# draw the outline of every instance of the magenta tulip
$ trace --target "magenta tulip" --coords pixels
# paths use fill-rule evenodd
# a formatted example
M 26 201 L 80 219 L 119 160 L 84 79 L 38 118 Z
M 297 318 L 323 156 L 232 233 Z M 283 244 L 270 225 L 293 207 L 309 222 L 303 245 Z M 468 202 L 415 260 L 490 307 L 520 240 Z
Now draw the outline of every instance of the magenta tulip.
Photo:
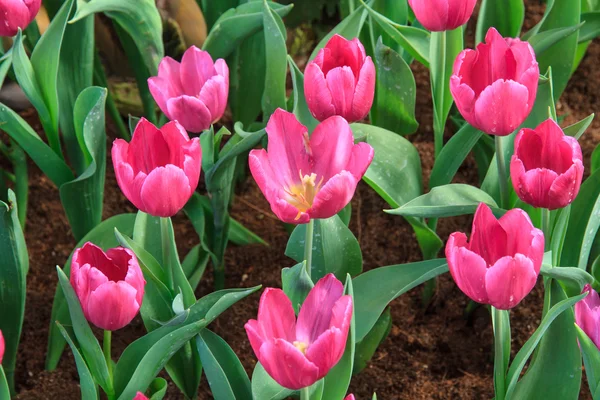
M 164 57 L 159 66 L 158 76 L 149 78 L 148 83 L 149 89 L 160 108 L 170 120 L 177 120 L 184 128 L 193 133 L 197 133 L 207 129 L 222 117 L 227 105 L 229 86 L 229 71 L 226 62 L 220 58 L 214 63 L 209 53 L 192 46 L 184 53 L 181 63 L 169 57 Z
M 551 210 L 564 207 L 571 203 L 578 194 L 583 177 L 583 164 L 581 147 L 575 138 L 565 135 L 559 125 L 552 119 L 548 119 L 540 124 L 535 130 L 529 129 L 522 129 L 515 138 L 514 149 L 510 167 L 512 180 L 515 191 L 521 200 L 535 207 L 547 208 Z
M 465 24 L 471 16 L 474 10 L 477 0 L 407 0 L 414 13 L 418 21 L 427 29 L 431 31 L 444 31 L 453 30 Z
M 78 297 L 86 319 L 101 329 L 113 331 L 120 329 L 129 324 L 137 314 L 141 306 L 144 294 L 145 281 L 134 252 L 120 247 L 109 249 L 106 253 L 89 241 L 83 247 L 76 249 L 72 257 L 70 281 Z
M 2 331 L 0 331 L 0 364 L 2 364 L 3 358 L 5 351 L 5 342 L 4 337 Z
M 575 312 L 575 323 L 583 330 L 596 346 L 600 349 L 600 295 L 588 284 L 586 284 L 582 293 L 588 292 L 587 296 L 575 304 L 574 308 Z
M 539 68 L 534 51 L 530 44 L 519 39 L 503 38 L 494 28 L 490 28 L 486 36 L 486 42 L 478 45 L 476 50 L 467 49 L 461 52 L 456 59 L 450 83 L 451 92 L 461 114 L 472 126 L 488 134 L 503 136 L 510 134 L 523 123 L 531 111 L 536 98 L 539 75 Z
M 354 122 L 364 119 L 369 112 L 373 102 L 375 86 L 375 69 L 372 59 L 366 55 L 365 50 L 358 38 L 349 41 L 336 33 L 328 42 L 324 48 L 320 50 L 314 60 L 309 63 L 305 70 L 304 86 L 306 101 L 311 113 L 317 120 L 322 121 L 337 114 L 350 122 Z
M 346 120 L 338 116 L 331 117 L 319 124 L 310 138 L 306 127 L 299 123 L 294 115 L 279 108 L 271 117 L 266 128 L 268 136 L 268 149 L 252 150 L 249 157 L 250 170 L 259 187 L 271 206 L 272 211 L 284 222 L 289 223 L 304 224 L 315 218 L 329 218 L 336 214 L 349 203 L 359 182 L 373 159 L 374 152 L 372 147 L 365 143 L 354 144 L 352 132 Z
M 201 149 L 198 138 L 190 139 L 187 133 L 180 124 L 175 121 L 168 123 L 159 129 L 143 117 L 136 126 L 131 143 L 121 139 L 114 140 L 112 151 L 113 164 L 118 184 L 125 195 L 139 210 L 157 217 L 169 217 L 175 215 L 186 203 L 194 192 L 198 184 L 201 168 Z
M 542 231 L 533 226 L 527 214 L 519 209 L 512 209 L 497 220 L 487 205 L 481 203 L 476 211 L 472 227 L 471 241 L 467 243 L 467 237 L 464 233 L 456 232 L 450 235 L 445 251 L 450 272 L 458 287 L 468 296 L 477 302 L 491 305 L 499 309 L 509 309 L 515 307 L 533 288 L 539 274 L 544 253 L 544 237 Z
M 142 392 L 138 391 L 136 395 L 132 400 L 149 400 L 147 396 L 145 396 Z
M 0 0 L 0 36 L 5 36 L 10 37 L 16 35 L 19 29 L 24 30 L 33 20 L 36 16 L 41 6 L 41 0 Z
M 353 394 L 349 394 L 344 400 L 355 400 L 355 396 Z
M 297 321 L 290 300 L 281 289 L 267 288 L 261 296 L 258 313 L 258 320 L 249 320 L 245 327 L 251 345 L 258 359 L 268 374 L 282 386 L 294 391 L 311 385 L 326 375 L 332 367 L 338 363 L 344 352 L 352 314 L 352 297 L 343 294 L 344 290 L 343 284 L 332 274 L 328 274 L 318 282 L 310 292 L 300 310 Z

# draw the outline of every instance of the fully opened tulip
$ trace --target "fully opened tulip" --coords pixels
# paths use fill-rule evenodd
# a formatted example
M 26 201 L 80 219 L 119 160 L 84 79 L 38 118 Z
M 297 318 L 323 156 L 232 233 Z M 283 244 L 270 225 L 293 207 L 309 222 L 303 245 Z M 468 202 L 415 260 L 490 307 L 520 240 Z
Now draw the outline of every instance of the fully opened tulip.
M 540 271 L 544 252 L 544 237 L 541 230 L 534 228 L 527 214 L 519 209 L 510 210 L 497 221 L 488 206 L 481 202 L 475 214 L 470 242 L 464 233 L 458 232 L 451 234 L 446 246 L 445 252 L 451 274 L 458 287 L 468 296 L 476 302 L 487 304 L 503 310 L 513 308 L 531 291 L 535 284 Z
M 548 119 L 540 124 L 535 130 L 529 129 L 522 129 L 515 138 L 514 149 L 510 167 L 512 180 L 515 191 L 521 200 L 535 207 L 554 209 L 565 207 L 572 202 L 577 195 L 583 178 L 583 164 L 581 147 L 575 138 L 566 135 L 554 120 Z
M 334 115 L 340 115 L 350 122 L 358 121 L 364 119 L 369 112 L 373 103 L 375 84 L 375 69 L 372 59 L 366 55 L 364 47 L 356 37 L 350 41 L 339 35 L 335 34 L 319 52 L 313 61 L 309 63 L 305 70 L 304 87 L 307 104 L 312 114 L 317 120 L 322 121 Z
M 41 6 L 41 0 L 0 0 L 0 36 L 13 36 L 17 34 L 19 28 L 23 30 L 29 25 L 36 16 Z
M 136 257 L 134 253 L 127 249 L 119 247 L 110 249 L 106 252 L 88 241 L 83 247 L 76 249 L 72 257 L 70 281 L 78 297 L 86 319 L 101 329 L 112 331 L 120 329 L 130 323 L 137 314 L 141 306 L 144 294 L 145 281 Z
M 268 136 L 268 149 L 251 150 L 249 160 L 250 170 L 259 187 L 269 202 L 274 213 L 284 222 L 300 224 L 307 223 L 311 219 L 332 217 L 348 204 L 352 197 L 356 187 L 373 159 L 374 152 L 372 147 L 365 143 L 354 144 L 353 136 L 347 121 L 338 116 L 331 117 L 319 124 L 309 139 L 306 127 L 299 123 L 293 114 L 279 109 L 271 116 L 266 129 Z
M 427 29 L 431 31 L 442 31 L 453 30 L 465 24 L 471 16 L 475 7 L 477 0 L 407 0 L 414 13 L 418 21 Z
M 588 284 L 586 284 L 582 293 L 588 292 L 587 296 L 575 304 L 575 323 L 582 329 L 598 348 L 600 348 L 600 295 Z
M 201 167 L 201 149 L 198 138 L 190 139 L 187 133 L 180 124 L 175 121 L 168 123 L 159 129 L 143 117 L 136 126 L 131 143 L 121 139 L 115 140 L 112 149 L 113 164 L 118 184 L 125 195 L 139 210 L 158 217 L 169 217 L 175 215 L 186 204 L 198 185 Z
M 169 57 L 164 57 L 159 66 L 158 76 L 149 78 L 148 83 L 149 89 L 160 108 L 170 120 L 176 120 L 186 129 L 191 132 L 197 133 L 209 128 L 211 124 L 219 120 L 222 116 L 226 108 L 229 88 L 229 72 L 227 64 L 223 59 L 219 59 L 214 62 L 208 52 L 204 51 L 192 46 L 184 54 L 180 63 Z
M 461 114 L 471 125 L 488 134 L 503 136 L 510 134 L 523 123 L 531 111 L 535 101 L 539 77 L 539 68 L 534 51 L 530 44 L 519 39 L 503 38 L 494 28 L 490 28 L 486 36 L 485 42 L 478 45 L 476 50 L 467 49 L 460 53 L 455 62 L 450 84 L 451 92 Z
M 296 390 L 309 386 L 325 376 L 340 360 L 344 352 L 352 314 L 352 298 L 343 294 L 344 288 L 341 282 L 332 274 L 328 274 L 318 282 L 310 292 L 300 310 L 297 323 L 291 301 L 281 289 L 267 288 L 261 296 L 257 320 L 250 320 L 245 326 L 251 345 L 258 359 L 269 375 L 281 385 L 289 389 Z

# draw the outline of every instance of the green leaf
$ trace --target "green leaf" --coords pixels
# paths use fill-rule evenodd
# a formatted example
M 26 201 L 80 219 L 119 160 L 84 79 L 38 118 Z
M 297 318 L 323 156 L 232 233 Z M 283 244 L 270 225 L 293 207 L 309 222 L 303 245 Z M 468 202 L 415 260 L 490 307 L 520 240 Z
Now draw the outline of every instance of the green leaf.
M 79 142 L 87 169 L 76 179 L 60 186 L 60 196 L 75 239 L 79 240 L 102 221 L 102 212 L 106 163 L 106 148 L 105 115 L 104 111 L 107 89 L 96 87 L 90 87 L 81 92 L 75 103 L 73 113 L 75 133 Z
M 154 0 L 140 0 L 133 2 L 117 0 L 77 0 L 77 11 L 75 17 L 69 22 L 72 23 L 95 13 L 104 13 L 119 24 L 133 39 L 143 58 L 147 68 L 152 76 L 157 75 L 158 69 L 158 65 L 164 55 L 164 48 L 162 38 L 162 24 L 160 15 Z
M 152 382 L 150 386 L 150 390 L 151 394 L 150 400 L 162 400 L 165 395 L 168 388 L 168 384 L 166 380 L 162 378 L 155 378 Z
M 67 301 L 75 335 L 78 343 L 92 375 L 97 383 L 104 389 L 104 391 L 110 394 L 114 393 L 113 386 L 104 357 L 103 352 L 88 323 L 84 315 L 78 298 L 67 277 L 61 268 L 57 266 L 57 270 L 61 289 Z
M 308 107 L 304 93 L 304 76 L 290 55 L 288 55 L 288 62 L 291 74 L 293 87 L 293 107 L 292 111 L 300 123 L 306 126 L 310 134 L 319 123 L 312 115 Z
M 0 57 L 0 88 L 2 88 L 6 76 L 12 65 L 12 48 Z
M 408 25 L 409 8 L 407 0 L 396 1 L 376 0 L 370 5 L 374 10 L 387 17 L 397 23 L 403 25 Z M 383 40 L 383 44 L 390 47 L 402 56 L 405 56 L 405 51 L 388 35 L 383 30 L 379 25 L 373 23 L 371 17 L 370 26 L 370 31 L 373 43 L 381 36 Z M 404 59 L 409 63 L 408 56 Z
M 240 1 L 238 0 L 222 0 L 218 1 L 208 0 L 196 0 L 201 7 L 202 12 L 206 21 L 207 29 L 208 27 L 209 32 L 213 26 L 218 19 L 225 13 L 230 9 L 236 7 Z
M 482 43 L 489 28 L 493 27 L 497 29 L 503 37 L 517 37 L 521 32 L 522 25 L 524 20 L 525 10 L 524 2 L 520 0 L 483 0 L 480 9 L 477 20 L 476 35 L 476 43 Z
M 253 372 L 251 381 L 252 393 L 252 399 L 271 400 L 282 400 L 287 398 L 292 395 L 294 391 L 281 386 L 270 377 L 259 362 L 258 362 L 255 367 Z
M 14 393 L 14 374 L 19 343 L 24 317 L 26 293 L 26 279 L 29 267 L 29 258 L 24 236 L 18 216 L 17 201 L 14 192 L 8 190 L 8 205 L 0 201 L 0 261 L 0 302 L 3 310 L 0 322 L 0 329 L 3 334 L 5 342 L 4 356 L 2 362 L 10 388 Z
M 4 370 L 0 364 L 0 398 L 3 398 L 10 399 L 10 390 L 5 374 Z
M 571 205 L 569 205 L 562 209 L 556 211 L 556 220 L 554 224 L 554 229 L 552 230 L 550 248 L 552 252 L 552 265 L 559 265 L 559 261 L 561 258 L 562 252 L 564 245 L 571 209 Z
M 538 328 L 527 341 L 515 356 L 508 372 L 506 380 L 508 384 L 506 396 L 506 399 L 512 399 L 513 392 L 515 391 L 518 379 L 527 361 L 535 349 L 542 339 L 544 335 L 556 318 L 566 310 L 571 308 L 576 302 L 584 298 L 587 294 L 583 294 L 578 296 L 565 299 L 560 301 L 550 308 L 542 320 Z M 537 357 L 533 365 L 537 364 Z M 551 351 L 546 353 L 553 353 Z
M 578 289 L 577 293 L 581 293 L 585 284 L 592 284 L 594 281 L 594 277 L 584 270 L 574 267 L 553 267 L 546 264 L 542 264 L 540 273 L 544 276 L 566 283 L 575 285 Z
M 325 219 L 318 219 L 314 221 L 314 225 L 311 278 L 315 282 L 329 273 L 334 273 L 339 280 L 345 279 L 347 273 L 354 276 L 362 272 L 362 255 L 358 241 L 347 226 L 343 222 L 338 215 Z M 302 262 L 304 258 L 304 246 L 306 231 L 306 223 L 296 226 L 287 244 L 285 254 L 297 262 Z
M 263 17 L 266 61 L 266 78 L 262 101 L 263 119 L 266 121 L 277 108 L 286 109 L 286 89 L 287 63 L 286 30 L 282 20 L 277 14 L 272 12 L 266 0 L 263 0 Z
M 578 338 L 578 342 L 582 353 L 585 370 L 589 387 L 591 393 L 596 393 L 600 385 L 600 351 L 593 341 L 589 337 L 577 324 L 574 325 Z
M 367 14 L 362 6 L 361 6 L 345 18 L 328 33 L 317 45 L 311 54 L 309 60 L 314 59 L 320 50 L 325 47 L 329 40 L 336 34 L 337 34 L 349 40 L 359 36 L 365 21 Z
M 379 317 L 372 328 L 360 342 L 356 343 L 356 350 L 353 369 L 353 375 L 356 375 L 366 368 L 379 346 L 385 339 L 388 335 L 392 326 L 392 321 L 389 306 Z
M 252 397 L 250 381 L 240 361 L 229 345 L 219 336 L 207 329 L 203 329 L 196 338 L 196 342 L 204 370 L 214 398 L 221 400 L 251 399 Z
M 98 399 L 98 393 L 96 385 L 84 358 L 83 357 L 67 331 L 59 322 L 55 322 L 62 335 L 69 345 L 75 359 L 78 373 L 82 399 Z
M 208 253 L 203 250 L 200 245 L 195 245 L 188 253 L 182 262 L 182 267 L 189 282 L 191 287 L 196 290 L 208 264 L 210 258 Z
M 581 20 L 586 23 L 582 27 L 579 34 L 579 43 L 580 43 L 592 40 L 596 38 L 600 35 L 600 11 L 595 11 L 593 12 L 587 12 L 581 14 Z
M 255 244 L 259 244 L 268 246 L 268 243 L 263 240 L 263 239 L 236 220 L 232 217 L 230 217 L 229 236 L 229 240 L 233 243 L 241 246 Z
M 568 37 L 581 28 L 584 24 L 577 24 L 577 25 L 560 28 L 552 29 L 547 31 L 541 32 L 529 38 L 529 42 L 535 51 L 537 58 L 553 46 L 558 42 Z
M 448 271 L 445 258 L 425 261 L 381 267 L 368 271 L 353 279 L 354 293 L 354 309 L 356 321 L 356 341 L 361 342 L 375 324 L 381 314 L 390 302 L 401 295 L 424 282 Z
M 386 210 L 389 214 L 427 218 L 436 218 L 473 214 L 481 202 L 488 204 L 495 213 L 502 213 L 493 199 L 486 193 L 476 187 L 464 184 L 449 184 L 433 188 L 430 192 L 419 197 L 393 210 Z
M 212 28 L 203 45 L 203 50 L 208 51 L 214 59 L 227 57 L 239 46 L 243 39 L 261 30 L 263 23 L 263 3 L 253 1 L 242 4 L 235 9 L 231 9 L 221 15 Z M 271 10 L 281 17 L 285 17 L 292 9 L 294 5 L 282 5 L 269 1 L 268 4 Z
M 296 314 L 298 314 L 300 308 L 310 291 L 314 286 L 313 282 L 306 271 L 306 262 L 301 262 L 291 268 L 283 268 L 281 272 L 282 286 L 283 291 L 290 300 Z
M 574 124 L 569 126 L 564 129 L 564 133 L 567 135 L 572 136 L 578 139 L 583 135 L 592 122 L 596 114 L 592 114 L 584 119 Z
M 371 117 L 373 124 L 385 129 L 404 135 L 414 133 L 419 125 L 415 117 L 416 86 L 413 74 L 409 66 L 399 54 L 389 47 L 383 44 L 380 36 L 375 49 L 375 62 L 377 69 L 377 75 L 374 105 L 371 110 Z

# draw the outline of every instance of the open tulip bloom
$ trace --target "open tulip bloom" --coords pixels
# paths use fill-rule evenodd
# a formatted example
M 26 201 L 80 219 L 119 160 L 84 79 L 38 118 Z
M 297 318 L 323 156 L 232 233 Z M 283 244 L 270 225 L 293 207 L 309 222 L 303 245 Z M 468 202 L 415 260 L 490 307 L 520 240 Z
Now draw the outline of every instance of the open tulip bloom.
M 6 36 L 10 37 L 16 35 L 19 29 L 24 30 L 33 20 L 36 16 L 41 6 L 42 0 L 0 0 L 0 36 Z
M 471 16 L 478 0 L 407 0 L 414 13 L 418 21 L 427 29 L 433 32 L 438 31 L 445 31 L 455 29 L 465 24 Z
M 351 296 L 343 295 L 344 289 L 343 284 L 332 274 L 328 274 L 318 282 L 309 293 L 300 310 L 297 320 L 290 300 L 281 289 L 267 288 L 261 296 L 257 320 L 251 320 L 246 323 L 245 328 L 253 350 L 266 371 L 277 383 L 288 389 L 297 390 L 310 386 L 325 376 L 340 360 L 344 352 L 353 310 Z
M 272 211 L 285 223 L 305 224 L 311 219 L 332 217 L 344 208 L 352 198 L 358 183 L 366 171 L 374 156 L 373 148 L 366 143 L 354 144 L 354 139 L 348 122 L 339 116 L 330 117 L 318 125 L 310 138 L 306 127 L 299 123 L 294 114 L 279 109 L 271 116 L 266 129 L 268 136 L 268 149 L 252 150 L 249 157 L 250 170 L 259 187 L 270 204 Z

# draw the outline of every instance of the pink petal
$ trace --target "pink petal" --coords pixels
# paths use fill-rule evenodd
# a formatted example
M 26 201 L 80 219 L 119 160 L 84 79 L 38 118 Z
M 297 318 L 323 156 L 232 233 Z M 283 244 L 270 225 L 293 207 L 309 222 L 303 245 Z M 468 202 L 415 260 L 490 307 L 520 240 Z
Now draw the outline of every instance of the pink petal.
M 142 392 L 138 391 L 133 399 L 134 400 L 149 400 Z
M 543 258 L 544 248 L 544 239 L 542 231 L 534 227 L 527 213 L 520 209 L 512 209 L 503 215 L 499 221 L 505 231 L 507 236 L 506 251 L 506 255 L 513 256 L 519 253 L 524 255 L 531 259 L 534 263 L 534 268 L 538 272 Z
M 318 281 L 308 295 L 300 310 L 296 327 L 296 340 L 306 343 L 310 346 L 319 336 L 329 328 L 332 317 L 333 308 L 337 301 L 342 297 L 344 289 L 342 284 L 334 275 L 330 273 Z
M 486 288 L 489 298 L 489 303 L 496 308 L 506 310 L 515 307 L 532 289 L 535 285 L 537 278 L 537 274 L 533 267 L 533 262 L 522 254 L 518 254 L 514 257 L 503 257 L 493 266 L 488 270 L 485 278 Z
M 211 122 L 213 123 L 219 120 L 222 116 L 226 108 L 229 88 L 226 84 L 225 79 L 221 75 L 217 75 L 207 80 L 200 93 L 200 99 L 210 111 L 211 117 Z
M 463 25 L 468 21 L 472 14 L 474 10 L 477 0 L 448 0 L 448 20 L 446 26 L 446 30 L 453 30 Z
M 191 196 L 192 192 L 189 181 L 183 170 L 173 165 L 169 165 L 154 169 L 147 177 L 141 189 L 140 196 L 144 207 L 140 210 L 157 217 L 170 217 L 176 214 L 187 202 Z
M 268 374 L 278 383 L 282 386 L 292 390 L 297 390 L 311 385 L 319 379 L 319 369 L 313 364 L 295 347 L 290 343 L 282 339 L 277 339 L 272 342 L 266 342 L 261 346 L 259 360 Z
M 358 182 L 363 177 L 370 165 L 373 159 L 374 155 L 374 149 L 368 144 L 364 142 L 361 142 L 353 146 L 352 153 L 346 169 L 353 174 Z
M 346 335 L 338 328 L 332 327 L 321 334 L 313 344 L 312 343 L 306 352 L 306 358 L 312 363 L 318 367 L 319 372 L 318 379 L 324 377 L 330 370 L 334 366 L 339 362 L 344 352 L 346 341 Z
M 552 185 L 558 176 L 554 171 L 547 169 L 535 169 L 527 172 L 520 179 L 517 193 L 523 201 L 535 207 L 542 207 L 547 208 L 550 204 L 549 192 Z
M 311 218 L 330 218 L 342 210 L 351 200 L 354 194 L 358 182 L 352 173 L 347 171 L 343 171 L 328 180 L 325 184 L 319 191 L 315 197 L 312 206 L 308 211 Z
M 136 299 L 136 290 L 131 286 L 125 282 L 121 281 L 117 283 L 111 281 L 100 286 L 90 294 L 87 307 L 88 312 L 86 316 L 90 322 L 102 329 L 114 331 L 120 329 L 129 324 L 139 311 L 140 305 Z
M 20 27 L 23 31 L 35 17 L 40 7 L 41 0 L 30 1 L 14 0 L 0 2 L 0 15 L 2 16 L 2 20 L 0 20 L 0 36 L 12 37 L 16 35 Z
M 136 256 L 131 250 L 120 247 L 110 249 L 106 252 L 108 257 L 110 257 L 114 264 L 119 266 L 127 271 L 123 280 L 134 288 L 137 292 L 136 299 L 141 306 L 143 299 L 145 286 L 146 282 L 140 267 Z
M 327 73 L 326 76 L 327 87 L 332 95 L 332 102 L 334 106 L 336 115 L 342 116 L 348 119 L 352 119 L 352 107 L 354 99 L 355 83 L 355 77 L 350 67 L 346 66 L 334 68 Z
M 600 315 L 597 308 L 590 306 L 588 299 L 591 295 L 590 295 L 576 303 L 574 307 L 576 324 L 583 330 L 597 347 L 600 348 Z
M 578 194 L 583 177 L 584 166 L 580 160 L 576 160 L 574 164 L 564 173 L 559 176 L 551 185 L 548 196 L 550 201 L 547 208 L 551 209 L 551 210 L 565 207 L 573 201 Z
M 311 171 L 317 174 L 317 183 L 322 178 L 326 182 L 346 168 L 354 148 L 354 140 L 352 132 L 348 123 L 345 119 L 339 116 L 333 116 L 318 124 L 310 138 L 310 147 L 314 156 L 314 165 Z
M 524 122 L 528 115 L 529 106 L 527 101 L 529 93 L 526 87 L 516 82 L 508 80 L 498 80 L 484 90 L 476 101 L 475 108 L 476 127 L 489 134 L 503 136 L 510 134 L 520 125 Z
M 362 44 L 358 38 L 356 38 L 349 40 L 338 34 L 334 34 L 329 40 L 325 47 L 328 57 L 323 61 L 327 61 L 323 65 L 323 72 L 326 76 L 330 70 L 336 67 L 348 66 L 352 71 L 353 75 L 357 78 L 366 56 L 364 48 Z
M 352 119 L 348 122 L 358 121 L 364 119 L 369 112 L 372 106 L 374 97 L 376 74 L 374 65 L 371 57 L 367 57 L 360 71 L 360 75 L 356 84 L 352 108 Z
M 321 69 L 315 61 L 309 63 L 305 70 L 304 80 L 304 91 L 307 104 L 311 113 L 317 120 L 322 121 L 335 114 L 331 92 L 329 91 L 325 77 Z
M 265 340 L 262 336 L 262 331 L 260 326 L 257 320 L 251 319 L 244 326 L 252 348 L 256 356 L 259 357 L 260 353 L 260 349 Z
M 163 79 L 168 83 L 164 87 L 168 90 L 164 93 L 169 98 L 178 96 L 184 94 L 185 92 L 180 79 L 180 70 L 181 66 L 180 63 L 170 57 L 166 57 L 162 59 L 159 65 L 158 73 L 158 77 Z
M 155 101 L 161 110 L 169 119 L 173 119 L 169 112 L 167 105 L 167 102 L 170 98 L 179 96 L 179 94 L 175 92 L 170 82 L 165 78 L 157 77 L 150 77 L 147 82 L 149 90 L 153 97 Z
M 418 0 L 409 0 L 409 4 L 419 22 L 427 29 L 431 31 L 442 31 L 447 30 L 447 26 L 449 10 L 448 0 L 432 0 L 428 1 Z
M 180 80 L 185 94 L 194 97 L 199 95 L 203 87 L 208 80 L 216 74 L 213 61 L 209 53 L 200 49 L 195 46 L 191 46 L 184 54 L 181 61 Z
M 197 98 L 184 95 L 179 97 L 169 99 L 167 102 L 167 107 L 171 116 L 171 119 L 176 120 L 187 130 L 194 133 L 198 133 L 209 128 L 211 124 L 212 118 L 209 109 Z
M 182 150 L 191 143 L 186 130 L 176 121 L 171 121 L 163 126 L 160 130 L 165 144 L 152 150 L 156 152 L 164 152 L 166 157 L 163 165 L 170 164 L 183 168 L 185 157 L 185 151 Z
M 345 397 L 344 400 L 355 400 L 355 398 L 353 394 L 347 394 L 349 395 Z
M 485 287 L 485 278 L 487 270 L 487 266 L 485 260 L 478 255 L 464 247 L 466 244 L 466 236 L 462 233 L 456 232 L 451 234 L 446 246 L 445 252 L 450 272 L 455 282 L 462 292 L 475 301 L 481 303 L 487 304 L 488 299 Z
M 281 339 L 291 342 L 295 341 L 295 329 L 296 325 L 294 309 L 290 300 L 281 289 L 267 288 L 262 294 L 259 305 L 258 318 L 258 322 L 261 335 L 264 340 Z
M 485 203 L 480 203 L 476 211 L 473 222 L 469 249 L 480 256 L 486 261 L 487 265 L 492 265 L 500 258 L 506 255 L 507 234 L 498 220 L 496 219 L 491 210 Z
M 200 176 L 202 159 L 200 143 L 198 138 L 194 138 L 188 145 L 184 146 L 185 153 L 187 153 L 184 158 L 183 168 L 184 172 L 188 179 L 192 192 L 194 192 L 198 185 Z

